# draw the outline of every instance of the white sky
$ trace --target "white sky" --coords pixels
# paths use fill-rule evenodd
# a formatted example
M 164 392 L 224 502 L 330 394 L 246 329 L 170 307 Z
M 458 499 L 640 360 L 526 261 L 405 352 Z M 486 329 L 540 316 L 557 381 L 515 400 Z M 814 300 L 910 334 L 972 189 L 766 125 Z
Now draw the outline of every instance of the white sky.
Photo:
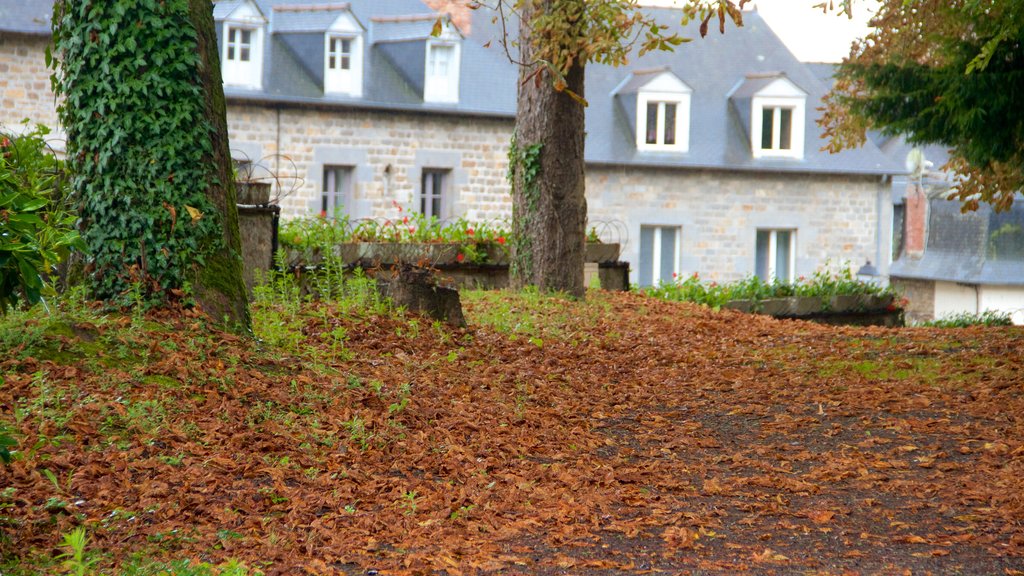
M 753 0 L 747 4 L 746 10 L 754 4 L 760 14 L 798 59 L 810 62 L 838 62 L 849 53 L 850 44 L 856 38 L 864 37 L 868 31 L 867 22 L 877 0 L 854 0 L 854 18 L 851 20 L 832 11 L 826 14 L 812 7 L 823 0 Z M 641 4 L 656 6 L 670 6 L 676 3 L 682 5 L 682 0 L 641 0 Z

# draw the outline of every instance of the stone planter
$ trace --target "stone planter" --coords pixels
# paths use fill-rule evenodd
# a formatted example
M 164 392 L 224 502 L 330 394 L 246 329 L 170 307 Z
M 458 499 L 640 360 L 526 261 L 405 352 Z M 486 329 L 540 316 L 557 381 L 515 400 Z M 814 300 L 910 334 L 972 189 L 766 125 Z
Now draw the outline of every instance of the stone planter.
M 244 205 L 265 205 L 269 203 L 271 188 L 271 184 L 263 182 L 236 182 L 236 203 Z
M 792 314 L 793 306 L 793 299 L 787 298 L 776 298 L 772 299 L 765 299 L 760 302 L 759 313 L 772 316 L 788 316 Z
M 387 242 L 368 242 L 359 244 L 358 260 L 386 264 L 398 263 L 417 264 L 421 263 L 433 266 L 439 266 L 455 263 L 460 252 L 461 245 L 456 243 L 409 243 Z
M 614 262 L 618 261 L 620 254 L 620 245 L 617 243 L 586 243 L 585 262 L 595 262 L 599 263 Z
M 506 245 L 489 243 L 484 250 L 487 255 L 486 264 L 493 265 L 507 265 L 510 261 L 510 248 Z
M 744 313 L 752 313 L 753 303 L 749 300 L 731 300 L 722 306 L 722 308 L 733 310 Z
M 795 316 L 804 316 L 821 313 L 824 309 L 823 300 L 819 297 L 797 297 L 792 299 L 793 301 L 790 313 Z

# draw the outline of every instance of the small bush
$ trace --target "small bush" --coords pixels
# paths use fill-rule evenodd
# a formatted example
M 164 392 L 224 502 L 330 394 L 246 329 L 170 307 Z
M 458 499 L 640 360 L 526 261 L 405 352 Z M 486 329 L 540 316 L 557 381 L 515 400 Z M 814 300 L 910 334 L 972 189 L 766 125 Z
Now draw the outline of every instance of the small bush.
M 48 289 L 47 279 L 54 271 L 56 265 L 68 256 L 71 249 L 82 249 L 84 245 L 75 228 L 76 217 L 70 209 L 70 192 L 63 162 L 49 153 L 44 138 L 50 131 L 40 124 L 26 134 L 15 137 L 0 133 L 0 315 L 24 301 L 30 305 L 39 302 Z
M 718 308 L 733 300 L 748 300 L 756 303 L 767 299 L 797 296 L 821 298 L 825 305 L 833 296 L 865 296 L 896 297 L 896 293 L 889 288 L 855 279 L 847 266 L 836 272 L 831 272 L 824 269 L 815 272 L 810 278 L 800 277 L 796 282 L 790 283 L 777 280 L 768 283 L 755 275 L 736 282 L 723 284 L 703 282 L 697 273 L 684 278 L 677 278 L 671 282 L 662 282 L 656 286 L 642 291 L 649 295 L 670 300 L 693 302 L 714 308 Z
M 990 327 L 1001 326 L 1012 326 L 1011 314 L 1010 313 L 987 310 L 979 314 L 977 313 L 962 313 L 949 315 L 937 320 L 921 323 L 920 326 L 925 327 L 948 328 L 961 328 L 973 326 L 986 326 Z

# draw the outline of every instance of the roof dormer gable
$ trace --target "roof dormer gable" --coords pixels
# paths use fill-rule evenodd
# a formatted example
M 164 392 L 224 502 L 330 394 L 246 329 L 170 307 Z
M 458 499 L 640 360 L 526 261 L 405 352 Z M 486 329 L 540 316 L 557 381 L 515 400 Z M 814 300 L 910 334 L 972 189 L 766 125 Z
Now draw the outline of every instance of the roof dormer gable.
M 643 151 L 685 152 L 689 149 L 690 109 L 692 89 L 667 67 L 634 71 L 612 92 L 630 123 L 637 149 Z
M 425 14 L 419 15 L 371 18 L 371 34 L 374 44 L 390 61 L 400 73 L 422 97 L 424 102 L 450 104 L 459 102 L 461 68 L 462 34 L 447 15 Z
M 225 85 L 256 89 L 261 89 L 265 40 L 265 29 L 268 21 L 253 0 L 227 0 L 214 4 L 214 17 L 217 22 L 221 45 L 222 76 Z
M 739 82 L 730 94 L 730 101 L 739 116 L 750 141 L 751 153 L 754 158 L 785 158 L 802 159 L 804 155 L 807 92 L 793 82 L 781 72 L 749 75 Z

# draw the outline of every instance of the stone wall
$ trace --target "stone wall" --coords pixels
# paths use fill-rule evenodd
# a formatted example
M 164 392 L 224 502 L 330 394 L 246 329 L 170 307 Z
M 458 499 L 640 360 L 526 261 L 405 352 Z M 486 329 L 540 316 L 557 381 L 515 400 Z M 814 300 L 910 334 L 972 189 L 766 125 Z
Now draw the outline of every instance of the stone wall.
M 260 178 L 273 174 L 284 217 L 318 213 L 324 165 L 352 166 L 354 170 L 353 202 L 346 209 L 352 217 L 394 218 L 399 215 L 392 202 L 413 210 L 423 169 L 434 168 L 449 170 L 448 193 L 451 199 L 447 215 L 483 221 L 510 217 L 511 200 L 505 175 L 507 150 L 512 127 L 511 119 L 477 118 L 354 110 L 329 111 L 305 108 L 270 109 L 262 107 L 239 105 L 229 100 L 228 117 L 230 141 L 234 155 L 260 161 L 253 177 Z M 282 153 L 276 157 L 278 141 Z
M 588 210 L 591 221 L 621 221 L 629 236 L 624 241 L 623 259 L 633 263 L 635 282 L 639 256 L 640 226 L 645 225 L 678 226 L 682 230 L 680 273 L 686 275 L 698 272 L 706 279 L 722 282 L 738 280 L 753 274 L 757 229 L 796 229 L 796 275 L 809 276 L 830 261 L 836 265 L 848 262 L 854 271 L 868 259 L 877 263 L 880 194 L 889 194 L 889 189 L 873 177 L 846 177 L 823 175 L 775 174 L 694 170 L 589 166 L 587 173 Z
M 908 301 L 905 307 L 905 316 L 908 325 L 935 320 L 935 282 L 930 280 L 922 280 L 892 277 L 890 281 L 892 287 Z
M 33 123 L 41 123 L 52 128 L 57 128 L 57 116 L 49 80 L 50 72 L 45 63 L 44 56 L 45 49 L 49 42 L 49 37 L 24 35 L 0 32 L 0 127 L 9 131 L 21 132 L 21 120 L 29 117 Z

